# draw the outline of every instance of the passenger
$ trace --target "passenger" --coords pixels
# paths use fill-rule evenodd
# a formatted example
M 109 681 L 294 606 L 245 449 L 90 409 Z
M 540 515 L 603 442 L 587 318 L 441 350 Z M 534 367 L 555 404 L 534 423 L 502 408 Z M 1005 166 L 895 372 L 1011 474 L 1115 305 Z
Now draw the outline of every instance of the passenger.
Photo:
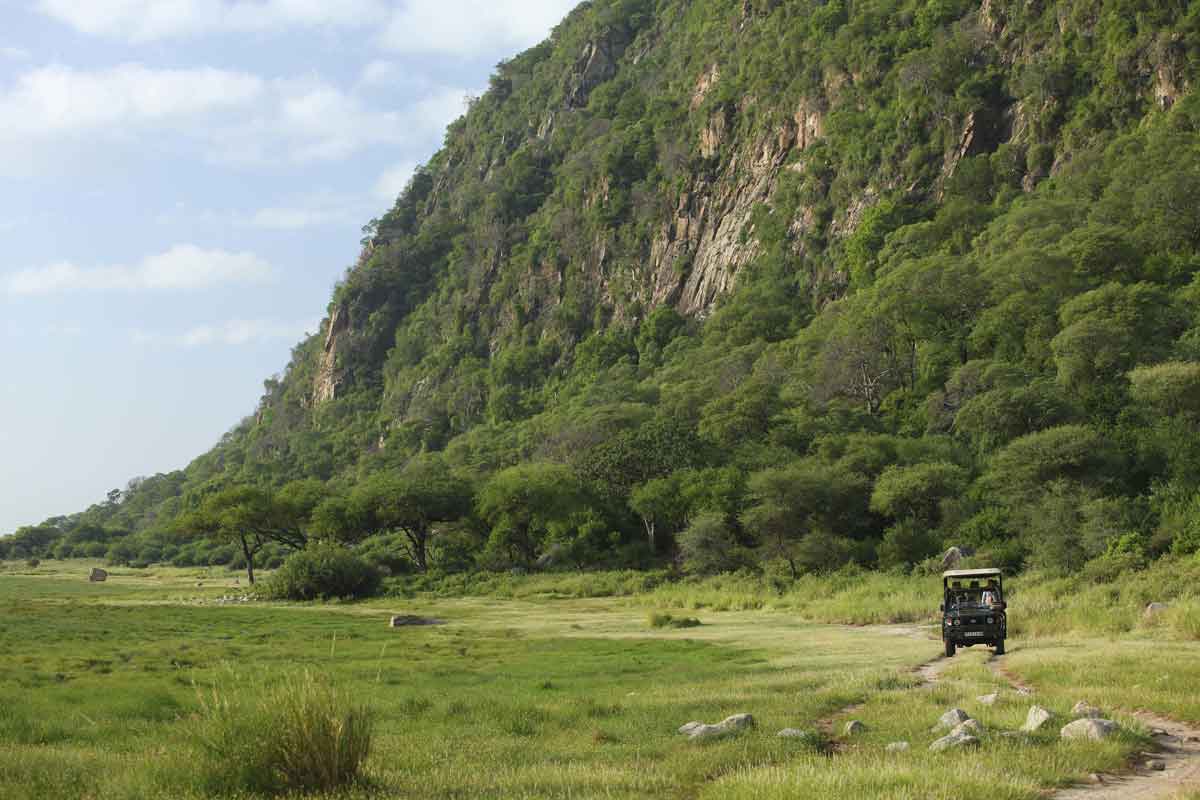
M 1000 602 L 1000 595 L 997 583 L 993 580 L 988 582 L 987 586 L 983 592 L 981 598 L 982 605 L 993 606 Z

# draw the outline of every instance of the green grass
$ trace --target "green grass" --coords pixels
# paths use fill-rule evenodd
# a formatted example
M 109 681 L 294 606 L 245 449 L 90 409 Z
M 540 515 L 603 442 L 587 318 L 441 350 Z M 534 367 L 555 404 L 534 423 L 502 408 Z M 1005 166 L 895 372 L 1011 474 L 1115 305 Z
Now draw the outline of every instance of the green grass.
M 525 600 L 421 595 L 355 604 L 220 604 L 235 575 L 181 570 L 119 571 L 107 584 L 88 584 L 83 563 L 0 573 L 0 797 L 11 800 L 70 798 L 198 798 L 240 796 L 205 771 L 206 748 L 195 736 L 214 688 L 233 705 L 256 710 L 301 675 L 323 676 L 347 703 L 369 707 L 375 723 L 363 781 L 338 797 L 464 798 L 469 797 L 861 797 L 1032 798 L 1091 771 L 1116 769 L 1144 742 L 1130 719 L 1127 733 L 1107 743 L 1064 744 L 1047 735 L 1023 742 L 992 738 L 972 757 L 928 754 L 932 723 L 949 705 L 960 705 L 996 729 L 1019 727 L 1030 701 L 1009 692 L 994 708 L 980 708 L 973 699 L 998 685 L 979 651 L 965 651 L 936 690 L 916 688 L 915 666 L 938 655 L 939 643 L 914 626 L 882 628 L 814 624 L 801 617 L 850 613 L 858 605 L 886 611 L 890 591 L 914 604 L 929 582 L 889 576 L 846 583 L 821 597 L 816 582 L 783 602 L 805 602 L 806 613 L 775 605 L 778 593 L 745 610 L 705 608 L 700 628 L 648 627 L 647 614 L 678 607 L 663 600 L 682 585 L 622 597 Z M 1037 702 L 1063 712 L 1081 698 L 1107 708 L 1148 708 L 1200 722 L 1200 704 L 1181 690 L 1200 681 L 1200 647 L 1183 636 L 1162 644 L 1151 637 L 1162 628 L 1137 626 L 1133 636 L 1014 639 L 1007 665 L 1039 688 Z M 851 704 L 869 730 L 826 755 L 801 742 L 774 736 L 784 726 L 813 730 Z M 690 720 L 714 722 L 739 711 L 754 713 L 759 725 L 749 733 L 705 745 L 686 741 L 675 729 Z M 413 613 L 445 620 L 445 625 L 397 629 L 386 626 L 391 613 Z M 702 591 L 749 591 L 749 584 L 707 582 Z M 907 754 L 884 753 L 887 742 L 904 738 L 914 746 Z

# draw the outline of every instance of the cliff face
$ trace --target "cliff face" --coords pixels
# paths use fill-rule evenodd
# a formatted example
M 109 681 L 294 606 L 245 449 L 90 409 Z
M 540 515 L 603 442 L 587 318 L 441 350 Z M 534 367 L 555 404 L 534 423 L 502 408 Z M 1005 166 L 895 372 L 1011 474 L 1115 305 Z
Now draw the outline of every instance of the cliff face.
M 678 327 L 699 335 L 740 301 L 746 322 L 737 342 L 793 335 L 826 312 L 870 288 L 886 255 L 961 257 L 986 224 L 1022 199 L 1089 164 L 1107 143 L 1187 104 L 1199 45 L 1181 8 L 1091 0 L 1038 3 L 1025 0 L 700 0 L 591 0 L 573 11 L 545 42 L 497 66 L 488 89 L 448 131 L 444 143 L 387 213 L 369 224 L 361 257 L 334 292 L 321 333 L 298 347 L 280 382 L 271 381 L 259 412 L 196 463 L 197 482 L 351 476 L 380 464 L 402 464 L 417 451 L 450 449 L 480 472 L 540 452 L 570 452 L 568 444 L 543 445 L 539 415 L 559 413 L 560 398 L 588 369 L 634 369 L 616 403 L 647 404 L 665 345 L 654 312 L 676 311 Z M 477 445 L 482 433 L 512 435 L 499 450 Z M 908 340 L 882 350 L 893 361 L 917 346 Z M 739 372 L 720 385 L 734 392 L 746 376 Z M 806 343 L 795 351 L 819 361 L 819 348 Z M 918 371 L 906 365 L 904 386 L 913 391 Z

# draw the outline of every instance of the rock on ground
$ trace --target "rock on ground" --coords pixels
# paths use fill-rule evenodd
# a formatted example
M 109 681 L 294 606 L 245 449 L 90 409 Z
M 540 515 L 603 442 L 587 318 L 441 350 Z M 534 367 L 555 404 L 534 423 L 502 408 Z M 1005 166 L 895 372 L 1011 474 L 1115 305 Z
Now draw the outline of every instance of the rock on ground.
M 961 735 L 981 737 L 986 733 L 984 726 L 975 719 L 968 719 L 959 724 L 952 730 L 950 735 Z
M 414 615 L 396 615 L 391 617 L 389 627 L 395 628 L 399 627 L 416 626 L 439 625 L 443 623 L 439 620 L 427 618 Z
M 976 701 L 982 704 L 989 706 L 993 705 L 997 702 L 999 695 L 997 692 L 976 697 Z
M 1077 718 L 1102 718 L 1103 714 L 1101 710 L 1083 701 L 1078 701 L 1072 709 L 1072 714 Z
M 971 718 L 967 713 L 957 708 L 952 708 L 943 714 L 940 718 L 934 730 L 939 730 L 952 729 Z
M 1169 604 L 1158 602 L 1151 602 L 1146 607 L 1143 615 L 1145 619 L 1150 620 L 1169 609 Z
M 712 725 L 696 721 L 687 723 L 678 729 L 679 734 L 686 735 L 692 740 L 701 740 L 719 738 L 736 732 L 743 729 L 753 727 L 755 723 L 753 716 L 749 714 L 738 714 L 728 717 L 720 723 Z
M 929 750 L 933 752 L 940 752 L 953 749 L 960 749 L 966 747 L 974 747 L 980 745 L 980 740 L 972 735 L 957 733 L 952 733 L 931 743 Z
M 1118 727 L 1116 723 L 1106 719 L 1084 718 L 1070 723 L 1063 727 L 1060 732 L 1060 737 L 1064 739 L 1076 739 L 1101 740 L 1115 733 Z
M 888 744 L 885 749 L 886 752 L 904 752 L 910 750 L 910 744 L 906 741 L 896 741 Z
M 862 733 L 866 731 L 866 725 L 858 720 L 849 720 L 844 727 L 844 734 L 850 736 Z
M 1053 713 L 1039 705 L 1035 705 L 1030 708 L 1025 722 L 1021 728 L 1021 731 L 1031 733 L 1040 730 L 1053 719 Z

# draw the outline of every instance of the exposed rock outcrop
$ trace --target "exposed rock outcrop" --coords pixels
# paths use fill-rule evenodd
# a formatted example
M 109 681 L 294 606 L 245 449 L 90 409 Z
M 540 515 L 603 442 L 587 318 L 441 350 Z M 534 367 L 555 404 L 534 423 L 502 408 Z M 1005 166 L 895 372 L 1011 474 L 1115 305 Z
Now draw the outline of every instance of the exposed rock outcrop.
M 338 357 L 340 346 L 351 325 L 350 314 L 343 306 L 337 306 L 330 317 L 324 345 L 313 387 L 313 400 L 316 405 L 336 398 L 338 391 L 344 380 L 344 375 L 338 364 Z

